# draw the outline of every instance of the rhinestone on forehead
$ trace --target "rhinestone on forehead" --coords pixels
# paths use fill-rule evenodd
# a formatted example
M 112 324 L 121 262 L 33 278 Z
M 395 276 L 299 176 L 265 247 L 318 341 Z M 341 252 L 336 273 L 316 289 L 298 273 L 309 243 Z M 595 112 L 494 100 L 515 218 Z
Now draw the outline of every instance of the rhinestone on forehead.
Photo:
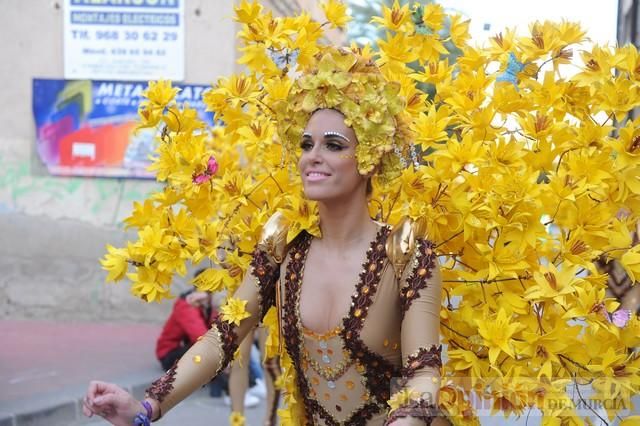
M 337 136 L 344 139 L 349 142 L 350 142 L 350 139 L 343 134 L 339 132 L 333 131 L 328 131 L 324 133 L 324 137 L 333 136 Z
M 332 136 L 337 136 L 346 140 L 346 141 L 351 142 L 349 138 L 343 134 L 339 132 L 335 131 L 328 131 L 323 133 L 324 138 L 325 137 Z M 309 132 L 304 132 L 302 137 L 312 137 L 312 134 Z

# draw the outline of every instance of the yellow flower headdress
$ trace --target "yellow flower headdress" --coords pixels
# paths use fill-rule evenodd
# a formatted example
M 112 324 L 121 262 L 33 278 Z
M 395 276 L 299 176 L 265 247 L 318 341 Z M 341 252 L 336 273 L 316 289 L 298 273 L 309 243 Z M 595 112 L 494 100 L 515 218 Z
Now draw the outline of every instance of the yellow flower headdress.
M 359 174 L 366 175 L 374 172 L 385 181 L 399 175 L 409 155 L 411 140 L 405 109 L 406 103 L 400 92 L 401 86 L 396 82 L 388 81 L 373 62 L 351 50 L 334 48 L 328 48 L 315 56 L 316 60 L 312 68 L 297 79 L 293 85 L 286 101 L 280 101 L 275 107 L 279 133 L 286 151 L 290 153 L 295 152 L 301 139 L 303 131 L 312 113 L 319 109 L 331 108 L 340 111 L 345 117 L 345 124 L 354 130 L 358 139 L 356 154 Z

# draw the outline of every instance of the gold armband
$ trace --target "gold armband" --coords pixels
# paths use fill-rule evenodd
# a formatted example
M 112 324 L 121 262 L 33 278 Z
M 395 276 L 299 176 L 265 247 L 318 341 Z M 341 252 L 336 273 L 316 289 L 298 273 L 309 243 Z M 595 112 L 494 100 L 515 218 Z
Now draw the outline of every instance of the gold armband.
M 414 221 L 405 215 L 394 228 L 389 235 L 386 242 L 386 253 L 394 269 L 397 280 L 401 277 L 405 268 L 410 260 L 416 244 L 416 239 L 424 237 L 426 230 L 425 221 L 421 218 Z
M 286 251 L 286 239 L 289 227 L 285 217 L 281 212 L 277 212 L 272 215 L 263 227 L 262 234 L 257 246 L 257 247 L 265 252 L 275 263 L 280 264 L 283 262 Z
M 282 264 L 287 251 L 287 237 L 289 225 L 281 212 L 275 212 L 269 219 L 263 227 L 261 238 L 257 245 L 258 249 L 263 251 L 270 259 L 278 265 Z M 282 304 L 281 285 L 279 281 L 275 283 L 275 299 L 277 314 L 278 340 L 278 353 L 282 355 L 283 351 L 282 335 L 283 331 L 282 324 Z

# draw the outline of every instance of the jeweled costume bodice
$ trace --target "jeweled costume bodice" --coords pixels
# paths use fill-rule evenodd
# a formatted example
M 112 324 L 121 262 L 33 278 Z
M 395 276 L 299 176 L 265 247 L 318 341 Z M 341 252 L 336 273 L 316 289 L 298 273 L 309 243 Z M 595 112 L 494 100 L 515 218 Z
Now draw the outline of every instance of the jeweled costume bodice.
M 303 396 L 307 415 L 316 424 L 336 425 L 341 424 L 382 424 L 387 417 L 388 401 L 394 385 L 398 388 L 402 387 L 402 339 L 401 330 L 405 309 L 420 291 L 429 292 L 424 285 L 415 285 L 413 289 L 400 290 L 386 254 L 385 243 L 390 230 L 384 226 L 379 232 L 369 248 L 352 300 L 349 312 L 343 319 L 341 325 L 327 333 L 317 334 L 305 328 L 300 317 L 299 301 L 306 257 L 312 238 L 308 235 L 302 235 L 291 248 L 282 269 L 284 286 L 283 333 L 287 350 L 296 366 L 298 385 Z M 413 260 L 415 273 L 405 277 L 432 275 L 435 260 L 430 243 L 422 242 L 426 256 L 416 256 Z M 428 355 L 418 362 L 421 367 L 435 369 L 435 378 L 440 364 L 439 351 L 433 345 Z M 431 388 L 436 383 L 431 380 Z
M 149 389 L 148 396 L 160 401 L 164 412 L 187 395 L 189 391 L 209 380 L 232 359 L 240 337 L 257 324 L 271 306 L 279 306 L 284 346 L 295 366 L 297 386 L 303 401 L 305 419 L 296 419 L 302 423 L 325 425 L 380 425 L 400 417 L 408 417 L 416 424 L 429 424 L 436 413 L 433 403 L 438 391 L 441 364 L 439 341 L 440 281 L 432 242 L 417 239 L 400 271 L 387 253 L 387 240 L 391 231 L 387 226 L 381 228 L 370 246 L 351 300 L 350 310 L 338 327 L 321 335 L 305 328 L 300 315 L 300 293 L 307 253 L 313 238 L 303 231 L 290 245 L 281 264 L 275 263 L 265 250 L 256 249 L 250 271 L 253 280 L 245 280 L 234 296 L 248 301 L 246 309 L 253 315 L 236 326 L 220 319 L 204 337 L 162 378 Z M 398 399 L 394 395 L 403 389 L 407 398 Z

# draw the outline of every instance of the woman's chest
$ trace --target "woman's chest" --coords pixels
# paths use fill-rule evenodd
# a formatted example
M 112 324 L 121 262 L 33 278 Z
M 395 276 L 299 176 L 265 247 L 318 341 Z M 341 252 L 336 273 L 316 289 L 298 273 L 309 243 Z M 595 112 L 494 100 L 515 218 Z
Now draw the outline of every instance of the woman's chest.
M 297 301 L 298 320 L 300 329 L 310 331 L 320 335 L 338 329 L 344 330 L 342 334 L 345 339 L 359 340 L 370 349 L 386 358 L 395 358 L 395 353 L 400 352 L 402 314 L 400 306 L 398 289 L 390 270 L 384 269 L 378 281 L 351 285 L 351 289 L 346 293 L 342 288 L 332 292 L 330 286 L 325 287 L 322 291 L 309 291 L 305 293 L 306 288 L 297 288 L 300 297 L 293 296 L 287 299 L 293 302 Z
M 305 269 L 304 282 L 300 284 L 298 302 L 302 322 L 305 327 L 318 333 L 322 333 L 340 326 L 343 320 L 347 315 L 351 307 L 353 295 L 356 290 L 360 275 L 362 271 L 359 265 L 354 266 L 347 263 L 329 262 L 322 259 L 316 259 L 316 262 L 308 261 Z
M 352 340 L 382 355 L 394 357 L 399 351 L 401 336 L 401 313 L 398 286 L 384 246 L 387 231 L 383 229 L 367 252 L 364 262 L 358 262 L 355 258 L 333 266 L 309 255 L 310 241 L 305 239 L 291 250 L 284 274 L 285 311 L 289 313 L 286 319 L 287 325 L 300 331 L 305 329 L 321 334 L 339 328 L 347 346 Z
M 285 302 L 297 315 L 289 317 L 290 325 L 297 329 L 299 333 L 310 332 L 320 335 L 333 331 L 340 330 L 341 339 L 345 348 L 354 347 L 365 348 L 369 351 L 378 355 L 395 365 L 400 362 L 402 317 L 398 288 L 392 269 L 386 261 L 373 262 L 361 271 L 361 278 L 346 292 L 342 289 L 332 289 L 332 284 L 325 282 L 326 286 L 319 291 L 319 287 L 305 293 L 311 286 L 305 287 L 290 281 L 285 293 Z M 325 278 L 330 281 L 331 274 L 325 273 Z M 305 286 L 310 283 L 305 280 Z

